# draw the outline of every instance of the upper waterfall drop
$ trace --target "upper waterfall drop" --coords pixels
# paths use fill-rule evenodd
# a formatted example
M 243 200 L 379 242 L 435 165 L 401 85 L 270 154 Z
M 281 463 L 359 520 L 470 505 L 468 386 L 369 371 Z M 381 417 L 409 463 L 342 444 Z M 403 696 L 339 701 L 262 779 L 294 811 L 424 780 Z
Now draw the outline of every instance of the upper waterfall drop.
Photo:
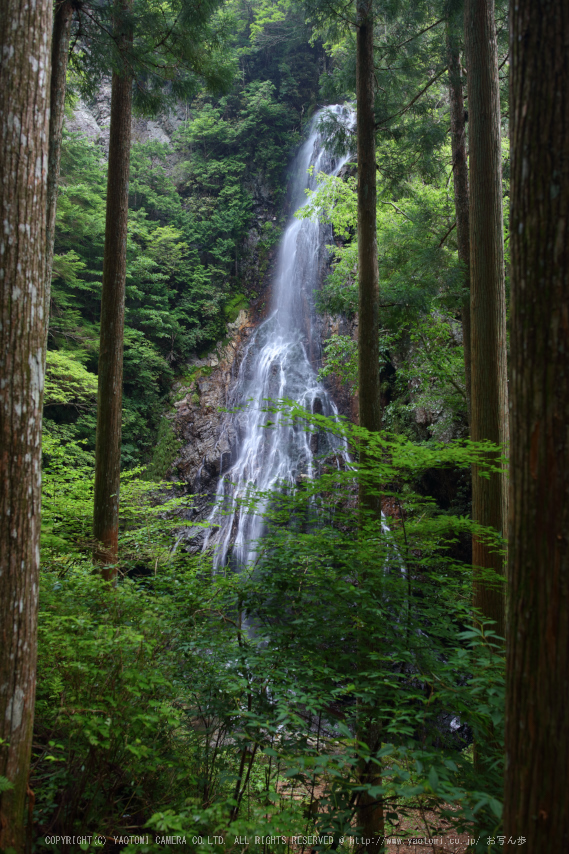
M 337 415 L 336 407 L 318 378 L 312 363 L 316 343 L 313 332 L 313 297 L 325 259 L 325 232 L 317 221 L 292 217 L 282 237 L 273 287 L 272 310 L 268 318 L 260 324 L 247 347 L 228 404 L 235 413 L 229 416 L 237 429 L 238 443 L 233 464 L 220 478 L 203 549 L 214 547 L 214 564 L 216 568 L 225 565 L 230 554 L 237 566 L 249 565 L 256 557 L 256 544 L 263 532 L 263 514 L 268 502 L 266 495 L 282 484 L 293 484 L 302 476 L 314 477 L 316 470 L 316 458 L 325 452 L 346 454 L 339 440 L 332 436 L 316 437 L 298 424 L 292 424 L 281 412 L 267 413 L 271 401 L 292 400 L 308 411 L 331 416 Z M 305 190 L 316 188 L 317 173 L 337 174 L 350 156 L 336 158 L 325 146 L 317 127 L 324 112 L 331 112 L 347 125 L 353 125 L 353 112 L 349 107 L 337 105 L 320 110 L 312 121 L 308 137 L 301 147 L 292 167 L 292 207 L 295 212 L 307 202 Z M 257 501 L 254 512 L 249 511 L 241 504 L 257 492 L 266 494 Z

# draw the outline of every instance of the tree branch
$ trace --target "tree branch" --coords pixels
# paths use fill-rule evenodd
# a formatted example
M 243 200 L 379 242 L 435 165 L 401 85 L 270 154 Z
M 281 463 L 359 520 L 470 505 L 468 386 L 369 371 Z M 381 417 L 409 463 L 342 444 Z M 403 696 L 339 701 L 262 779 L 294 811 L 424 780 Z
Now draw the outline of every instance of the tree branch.
M 456 220 L 451 227 L 448 230 L 438 245 L 438 248 L 441 248 L 443 245 L 448 236 L 449 236 L 456 226 Z
M 499 65 L 498 70 L 500 71 L 509 59 L 509 51 L 508 51 L 501 64 Z
M 375 124 L 375 128 L 377 129 L 383 126 L 392 120 L 402 115 L 416 103 L 416 102 L 430 87 L 437 80 L 447 71 L 447 66 L 446 66 L 433 77 L 430 80 L 427 84 L 407 105 L 397 112 L 383 121 Z
M 394 203 L 390 201 L 383 201 L 382 199 L 382 204 L 387 204 L 391 206 L 398 212 L 406 218 L 411 222 L 415 222 L 407 214 Z
M 446 20 L 445 18 L 437 20 L 434 24 L 430 25 L 403 42 L 398 45 L 390 46 L 389 45 L 389 49 L 397 50 L 406 45 L 423 34 L 427 32 L 442 23 Z M 380 49 L 379 45 L 374 45 L 374 49 Z M 384 48 L 387 46 L 383 45 L 384 46 L 380 46 Z

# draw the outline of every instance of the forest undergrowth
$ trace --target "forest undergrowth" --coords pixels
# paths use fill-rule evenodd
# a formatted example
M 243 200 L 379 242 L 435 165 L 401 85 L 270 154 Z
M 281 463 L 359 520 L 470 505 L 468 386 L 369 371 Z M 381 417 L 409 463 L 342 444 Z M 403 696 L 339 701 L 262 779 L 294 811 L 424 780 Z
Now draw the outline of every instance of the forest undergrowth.
M 37 850 L 91 850 L 88 844 L 63 848 L 45 843 L 54 836 L 102 834 L 108 839 L 146 834 L 148 841 L 119 847 L 127 851 L 159 851 L 162 837 L 186 836 L 185 850 L 244 850 L 262 852 L 290 850 L 292 836 L 320 836 L 313 849 L 349 849 L 358 833 L 355 812 L 362 787 L 356 771 L 360 762 L 377 764 L 382 782 L 367 792 L 385 803 L 386 833 L 402 834 L 406 816 L 435 815 L 442 824 L 425 826 L 424 834 L 431 837 L 449 827 L 478 839 L 481 852 L 500 825 L 503 757 L 503 646 L 488 624 L 476 623 L 471 606 L 472 568 L 455 556 L 457 541 L 473 532 L 472 520 L 441 511 L 433 499 L 416 491 L 421 472 L 479 466 L 488 470 L 488 448 L 466 442 L 417 444 L 397 435 L 365 435 L 365 431 L 289 408 L 287 416 L 312 430 L 341 432 L 355 454 L 361 441 L 367 442 L 366 466 L 339 466 L 336 459 L 322 460 L 319 479 L 273 497 L 255 566 L 213 574 L 210 553 L 194 557 L 172 549 L 172 529 L 180 530 L 191 497 L 171 484 L 144 481 L 136 470 L 124 482 L 119 578 L 112 586 L 91 572 L 92 457 L 80 444 L 52 442 L 45 447 L 44 516 L 37 703 L 31 785 L 35 794 L 34 827 Z M 351 499 L 358 477 L 380 492 L 389 514 L 383 521 L 356 513 Z M 360 737 L 357 720 L 363 705 L 381 730 L 381 749 L 373 751 Z M 197 836 L 204 844 L 186 847 Z

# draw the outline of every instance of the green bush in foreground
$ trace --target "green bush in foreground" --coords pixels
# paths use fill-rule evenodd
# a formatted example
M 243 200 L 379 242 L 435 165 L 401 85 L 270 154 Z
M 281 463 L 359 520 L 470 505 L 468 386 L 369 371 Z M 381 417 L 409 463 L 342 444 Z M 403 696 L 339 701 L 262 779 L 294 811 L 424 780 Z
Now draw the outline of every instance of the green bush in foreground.
M 499 829 L 503 758 L 503 647 L 488 625 L 474 628 L 470 597 L 473 571 L 452 555 L 456 539 L 472 533 L 472 522 L 440 510 L 432 499 L 415 493 L 413 485 L 422 471 L 477 465 L 488 472 L 487 447 L 474 444 L 416 445 L 401 437 L 371 436 L 296 409 L 289 412 L 291 428 L 340 433 L 357 459 L 358 442 L 367 441 L 366 467 L 322 458 L 320 478 L 272 496 L 255 565 L 212 575 L 209 555 L 193 558 L 170 550 L 171 529 L 184 527 L 184 497 L 165 502 L 165 487 L 131 478 L 124 483 L 121 578 L 114 588 L 92 575 L 84 539 L 92 492 L 87 468 L 67 468 L 53 440 L 46 466 L 51 544 L 44 553 L 40 614 L 38 690 L 32 787 L 36 794 L 34 820 L 38 851 L 47 835 L 104 833 L 108 838 L 146 833 L 149 844 L 121 847 L 130 852 L 164 850 L 163 836 L 186 835 L 185 851 L 230 850 L 245 836 L 252 854 L 282 851 L 287 845 L 273 838 L 305 834 L 327 836 L 315 849 L 349 847 L 349 838 L 357 835 L 356 810 L 361 791 L 383 799 L 390 836 L 402 816 L 432 816 L 421 833 L 432 837 L 451 827 L 479 838 L 480 852 Z M 354 513 L 358 477 L 380 491 L 389 515 L 383 522 Z M 379 782 L 362 784 L 357 769 L 364 761 L 376 768 Z M 380 744 L 371 744 L 365 733 L 381 730 Z M 460 722 L 460 733 L 454 736 L 449 720 Z M 471 738 L 476 740 L 477 762 L 472 762 Z

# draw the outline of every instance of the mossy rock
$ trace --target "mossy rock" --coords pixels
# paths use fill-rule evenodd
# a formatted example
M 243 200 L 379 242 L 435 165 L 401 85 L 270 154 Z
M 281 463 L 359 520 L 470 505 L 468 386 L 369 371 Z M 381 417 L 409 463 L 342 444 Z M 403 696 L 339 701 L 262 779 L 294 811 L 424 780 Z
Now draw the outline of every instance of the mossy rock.
M 196 379 L 196 376 L 199 370 L 198 366 L 192 366 L 182 375 L 177 378 L 181 385 L 190 388 L 192 387 Z
M 229 324 L 235 322 L 241 310 L 248 308 L 248 298 L 243 294 L 236 294 L 231 299 L 224 307 L 224 312 L 226 320 Z

